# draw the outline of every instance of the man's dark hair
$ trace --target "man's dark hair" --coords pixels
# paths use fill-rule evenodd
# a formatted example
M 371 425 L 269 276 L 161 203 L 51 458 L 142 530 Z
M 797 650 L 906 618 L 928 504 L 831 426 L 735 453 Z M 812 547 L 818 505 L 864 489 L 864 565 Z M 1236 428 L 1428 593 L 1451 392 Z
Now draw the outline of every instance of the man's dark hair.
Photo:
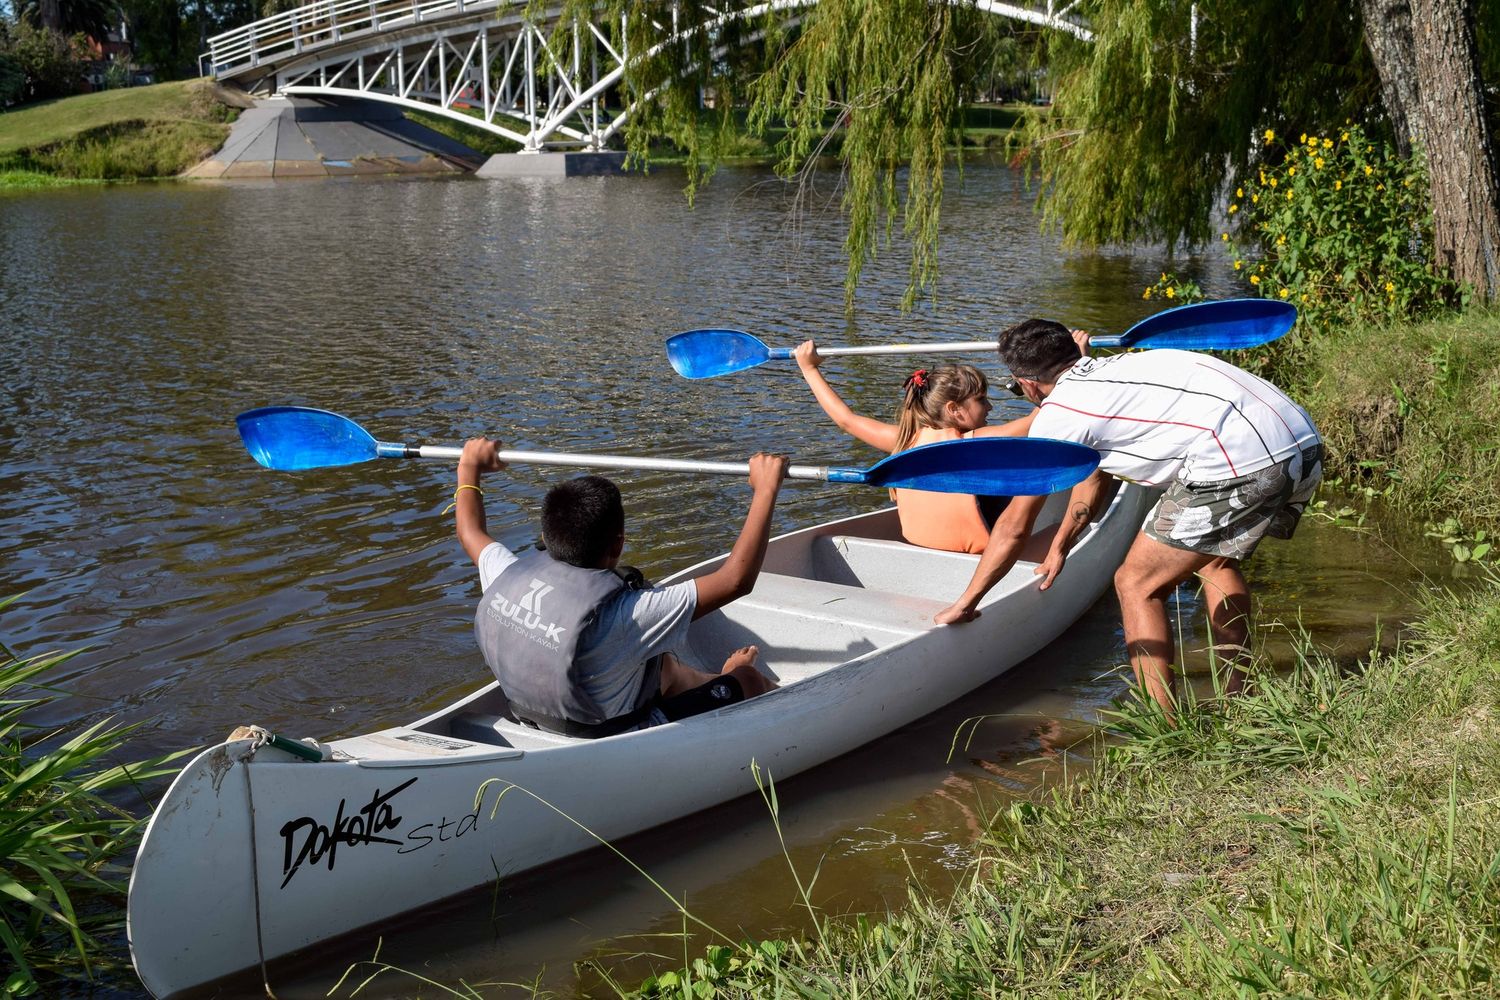
M 1020 322 L 1003 331 L 998 337 L 998 353 L 1001 361 L 1015 377 L 1046 381 L 1080 360 L 1079 348 L 1067 327 L 1054 321 L 1033 318 Z
M 544 497 L 541 520 L 542 537 L 546 549 L 554 559 L 580 568 L 599 568 L 616 539 L 624 533 L 624 514 L 620 491 L 611 480 L 597 476 L 582 476 L 554 486 Z

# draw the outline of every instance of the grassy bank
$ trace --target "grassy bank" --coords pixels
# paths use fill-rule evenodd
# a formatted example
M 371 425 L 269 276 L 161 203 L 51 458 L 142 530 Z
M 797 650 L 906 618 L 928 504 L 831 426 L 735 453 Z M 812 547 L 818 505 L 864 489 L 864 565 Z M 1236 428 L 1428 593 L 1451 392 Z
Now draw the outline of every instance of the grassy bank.
M 627 995 L 643 997 L 799 997 L 828 996 L 1227 997 L 1265 994 L 1332 997 L 1493 995 L 1500 948 L 1500 590 L 1493 582 L 1478 598 L 1440 603 L 1394 656 L 1374 655 L 1353 671 L 1311 655 L 1293 671 L 1220 708 L 1189 708 L 1175 731 L 1145 708 L 1126 708 L 1113 720 L 1114 739 L 1091 775 L 993 819 L 984 862 L 949 903 L 914 896 L 905 912 L 882 920 L 827 921 L 811 939 L 750 948 L 715 947 L 689 969 L 664 974 Z
M 1309 409 L 1328 442 L 1333 461 L 1329 472 L 1351 486 L 1380 494 L 1392 508 L 1419 521 L 1453 516 L 1470 527 L 1500 528 L 1500 321 L 1497 313 L 1473 310 L 1459 317 L 1403 327 L 1331 329 L 1309 337 L 1302 350 L 1305 363 L 1278 376 Z
M 222 146 L 237 110 L 229 105 L 221 88 L 200 79 L 93 93 L 23 107 L 0 115 L 0 187 L 48 186 L 63 181 L 83 181 L 140 179 L 174 176 Z

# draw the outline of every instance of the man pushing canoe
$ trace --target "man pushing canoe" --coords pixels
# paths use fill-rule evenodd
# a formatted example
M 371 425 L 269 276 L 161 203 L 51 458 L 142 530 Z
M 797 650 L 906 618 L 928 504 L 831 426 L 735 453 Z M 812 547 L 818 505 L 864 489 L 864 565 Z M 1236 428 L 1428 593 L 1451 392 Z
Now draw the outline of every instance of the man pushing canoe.
M 1248 587 L 1239 566 L 1265 537 L 1290 538 L 1322 475 L 1323 444 L 1307 413 L 1271 383 L 1211 355 L 1181 350 L 1156 350 L 1100 358 L 1080 357 L 1080 341 L 1062 324 L 1033 318 L 1005 330 L 999 337 L 998 355 L 1036 410 L 1016 423 L 977 432 L 1017 433 L 1072 441 L 1095 448 L 1102 455 L 1098 471 L 1073 489 L 1059 539 L 1074 540 L 1095 514 L 1108 476 L 1165 489 L 1115 576 L 1128 655 L 1138 681 L 1169 714 L 1174 706 L 1173 641 L 1165 602 L 1176 587 L 1196 575 L 1204 586 L 1213 641 L 1231 665 L 1226 689 L 1233 693 L 1243 685 L 1250 606 Z M 993 535 L 964 595 L 934 618 L 943 625 L 974 619 L 979 600 L 1014 564 L 1017 546 Z M 1047 585 L 1060 572 L 1069 544 L 1053 544 L 1043 571 Z

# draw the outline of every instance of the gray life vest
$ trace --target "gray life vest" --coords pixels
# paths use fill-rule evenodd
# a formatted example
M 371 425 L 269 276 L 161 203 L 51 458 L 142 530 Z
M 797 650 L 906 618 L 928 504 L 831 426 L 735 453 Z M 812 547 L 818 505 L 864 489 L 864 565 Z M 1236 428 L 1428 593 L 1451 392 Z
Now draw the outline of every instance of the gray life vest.
M 485 591 L 475 615 L 475 637 L 485 659 L 517 714 L 535 713 L 540 716 L 596 726 L 607 721 L 603 708 L 584 690 L 578 680 L 576 660 L 581 633 L 596 621 L 600 608 L 629 584 L 614 570 L 580 568 L 558 561 L 542 550 L 522 557 L 502 571 Z M 659 660 L 648 663 L 634 707 L 640 709 L 655 697 L 659 684 Z

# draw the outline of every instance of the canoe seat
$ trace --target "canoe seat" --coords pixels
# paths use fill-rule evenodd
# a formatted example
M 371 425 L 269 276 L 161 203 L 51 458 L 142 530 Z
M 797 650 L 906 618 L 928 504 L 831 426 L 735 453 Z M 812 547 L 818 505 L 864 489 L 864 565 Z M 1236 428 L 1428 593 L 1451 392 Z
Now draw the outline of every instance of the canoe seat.
M 473 713 L 466 713 L 452 717 L 449 721 L 449 733 L 453 738 L 488 744 L 510 746 L 509 742 L 498 733 L 496 726 L 504 720 L 502 716 Z
M 962 593 L 978 562 L 978 555 L 929 549 L 903 542 L 857 536 L 833 535 L 817 539 L 812 546 L 814 575 L 820 580 L 899 595 L 948 602 Z
M 786 684 L 934 628 L 933 615 L 947 606 L 947 602 L 800 577 L 762 572 L 752 593 L 695 622 L 689 634 L 693 654 L 706 669 L 717 669 L 730 652 L 749 643 L 761 647 L 760 669 L 779 683 Z

